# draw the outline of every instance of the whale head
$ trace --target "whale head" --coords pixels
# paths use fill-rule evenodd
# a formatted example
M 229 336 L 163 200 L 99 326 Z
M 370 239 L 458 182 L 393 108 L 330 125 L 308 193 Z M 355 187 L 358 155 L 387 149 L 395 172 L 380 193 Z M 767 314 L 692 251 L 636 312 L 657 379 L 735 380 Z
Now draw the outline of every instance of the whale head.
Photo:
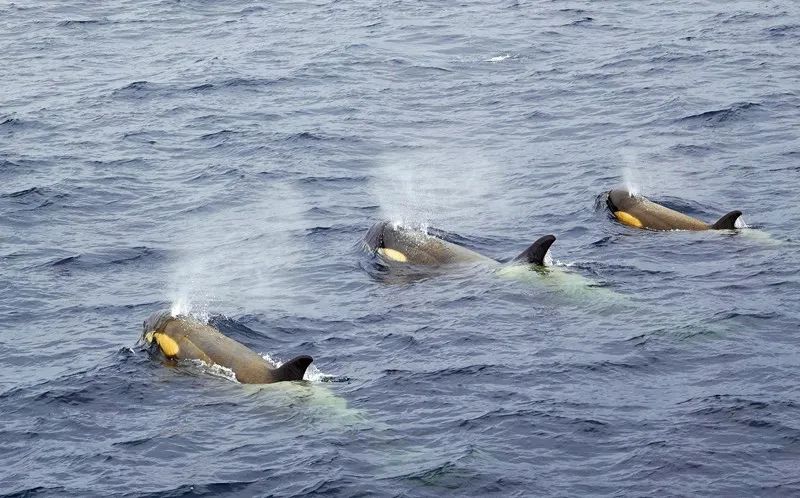
M 614 189 L 608 192 L 607 201 L 608 206 L 611 211 L 614 212 L 622 210 L 636 203 L 638 199 L 634 194 L 626 190 L 618 189 Z
M 167 321 L 173 318 L 173 317 L 169 309 L 163 309 L 165 310 L 160 310 L 153 313 L 143 322 L 143 334 L 149 332 L 161 330 Z
M 141 339 L 146 345 L 151 345 L 153 342 L 153 333 L 155 332 L 162 331 L 168 321 L 174 318 L 169 309 L 161 310 L 152 313 L 143 323 Z
M 391 229 L 391 222 L 387 221 L 381 221 L 374 224 L 368 231 L 364 238 L 364 242 L 368 250 L 374 252 L 385 247 L 384 233 L 387 229 Z
M 412 247 L 420 245 L 419 239 L 422 235 L 427 236 L 424 232 L 412 230 L 398 225 L 395 225 L 388 221 L 382 221 L 373 225 L 364 237 L 364 244 L 369 251 L 379 255 L 385 260 L 397 262 L 408 262 L 407 256 L 397 248 Z

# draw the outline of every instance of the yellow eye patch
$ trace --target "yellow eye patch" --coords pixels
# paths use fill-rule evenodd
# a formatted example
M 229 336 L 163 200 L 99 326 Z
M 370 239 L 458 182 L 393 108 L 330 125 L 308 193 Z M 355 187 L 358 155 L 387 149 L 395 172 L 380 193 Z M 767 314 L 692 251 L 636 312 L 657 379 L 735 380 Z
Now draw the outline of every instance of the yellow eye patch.
M 165 334 L 161 333 L 153 333 L 153 337 L 157 343 L 164 355 L 168 357 L 173 357 L 177 356 L 180 351 L 179 346 L 175 340 Z
M 618 220 L 624 224 L 635 227 L 639 228 L 643 228 L 643 224 L 639 219 L 632 215 L 626 212 L 622 211 L 615 211 L 614 214 Z
M 400 262 L 407 262 L 408 260 L 406 256 L 401 252 L 393 249 L 387 248 L 379 248 L 377 252 L 382 256 L 390 260 Z

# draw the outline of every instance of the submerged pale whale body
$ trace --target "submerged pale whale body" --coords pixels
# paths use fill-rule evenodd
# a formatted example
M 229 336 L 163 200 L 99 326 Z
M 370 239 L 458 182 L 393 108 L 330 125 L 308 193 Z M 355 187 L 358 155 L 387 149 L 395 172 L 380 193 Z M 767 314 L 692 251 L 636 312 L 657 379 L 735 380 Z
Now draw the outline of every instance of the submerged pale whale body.
M 214 327 L 187 316 L 173 316 L 168 310 L 153 313 L 144 323 L 142 337 L 148 347 L 148 351 L 169 361 L 188 360 L 200 360 L 210 366 L 217 365 L 231 369 L 239 382 L 249 384 L 264 384 L 285 381 L 302 380 L 306 370 L 313 360 L 310 356 L 299 356 L 275 368 L 260 355 L 238 342 L 224 335 Z
M 737 219 L 742 215 L 742 211 L 732 211 L 726 214 L 713 224 L 708 224 L 702 221 L 648 200 L 644 197 L 619 189 L 609 191 L 606 204 L 617 220 L 626 225 L 634 227 L 655 230 L 686 230 L 735 229 Z
M 388 221 L 377 222 L 370 228 L 363 240 L 367 249 L 379 257 L 381 261 L 392 267 L 443 267 L 456 264 L 470 264 L 483 265 L 493 273 L 501 277 L 519 281 L 545 285 L 560 293 L 577 296 L 586 296 L 613 295 L 613 293 L 598 287 L 598 284 L 576 273 L 563 270 L 556 266 L 545 266 L 545 259 L 550 248 L 556 239 L 552 234 L 541 237 L 515 258 L 506 264 L 446 240 L 449 235 L 435 229 L 424 230 L 400 226 Z

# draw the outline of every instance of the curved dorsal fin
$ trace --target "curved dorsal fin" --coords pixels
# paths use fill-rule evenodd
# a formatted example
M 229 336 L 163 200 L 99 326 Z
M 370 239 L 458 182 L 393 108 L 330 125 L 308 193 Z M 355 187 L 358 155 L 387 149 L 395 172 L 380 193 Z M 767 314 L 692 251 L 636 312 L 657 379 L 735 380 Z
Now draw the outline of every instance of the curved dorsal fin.
M 710 227 L 713 229 L 735 229 L 735 223 L 738 218 L 742 215 L 741 211 L 736 210 L 728 213 L 723 216 L 715 223 Z
M 513 260 L 516 262 L 522 262 L 530 264 L 543 265 L 545 256 L 550 247 L 557 238 L 553 235 L 546 235 L 537 240 Z
M 273 382 L 286 381 L 302 380 L 306 370 L 313 360 L 311 356 L 305 355 L 301 355 L 286 362 L 273 371 Z

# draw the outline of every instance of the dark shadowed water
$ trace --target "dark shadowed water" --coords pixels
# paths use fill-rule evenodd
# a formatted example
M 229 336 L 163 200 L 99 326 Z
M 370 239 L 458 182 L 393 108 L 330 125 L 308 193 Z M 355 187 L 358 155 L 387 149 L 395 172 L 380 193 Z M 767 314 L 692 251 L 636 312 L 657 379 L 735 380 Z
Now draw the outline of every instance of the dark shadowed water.
M 179 0 L 45 2 L 0 2 L 0 494 L 71 496 L 298 495 L 800 495 L 800 285 L 797 229 L 800 224 L 800 5 L 791 1 L 656 1 L 270 2 Z M 308 353 L 315 358 L 308 382 L 246 387 L 200 367 L 165 368 L 135 346 L 148 314 L 167 307 L 213 321 L 223 332 L 277 361 Z M 511 258 L 542 234 L 556 234 L 549 272 L 463 266 L 429 273 L 386 270 L 362 250 L 359 240 L 376 220 L 388 219 L 445 228 L 459 243 L 500 260 Z M 654 200 L 708 221 L 739 208 L 752 228 L 734 232 L 646 232 L 620 226 L 603 209 L 602 192 L 627 182 Z

